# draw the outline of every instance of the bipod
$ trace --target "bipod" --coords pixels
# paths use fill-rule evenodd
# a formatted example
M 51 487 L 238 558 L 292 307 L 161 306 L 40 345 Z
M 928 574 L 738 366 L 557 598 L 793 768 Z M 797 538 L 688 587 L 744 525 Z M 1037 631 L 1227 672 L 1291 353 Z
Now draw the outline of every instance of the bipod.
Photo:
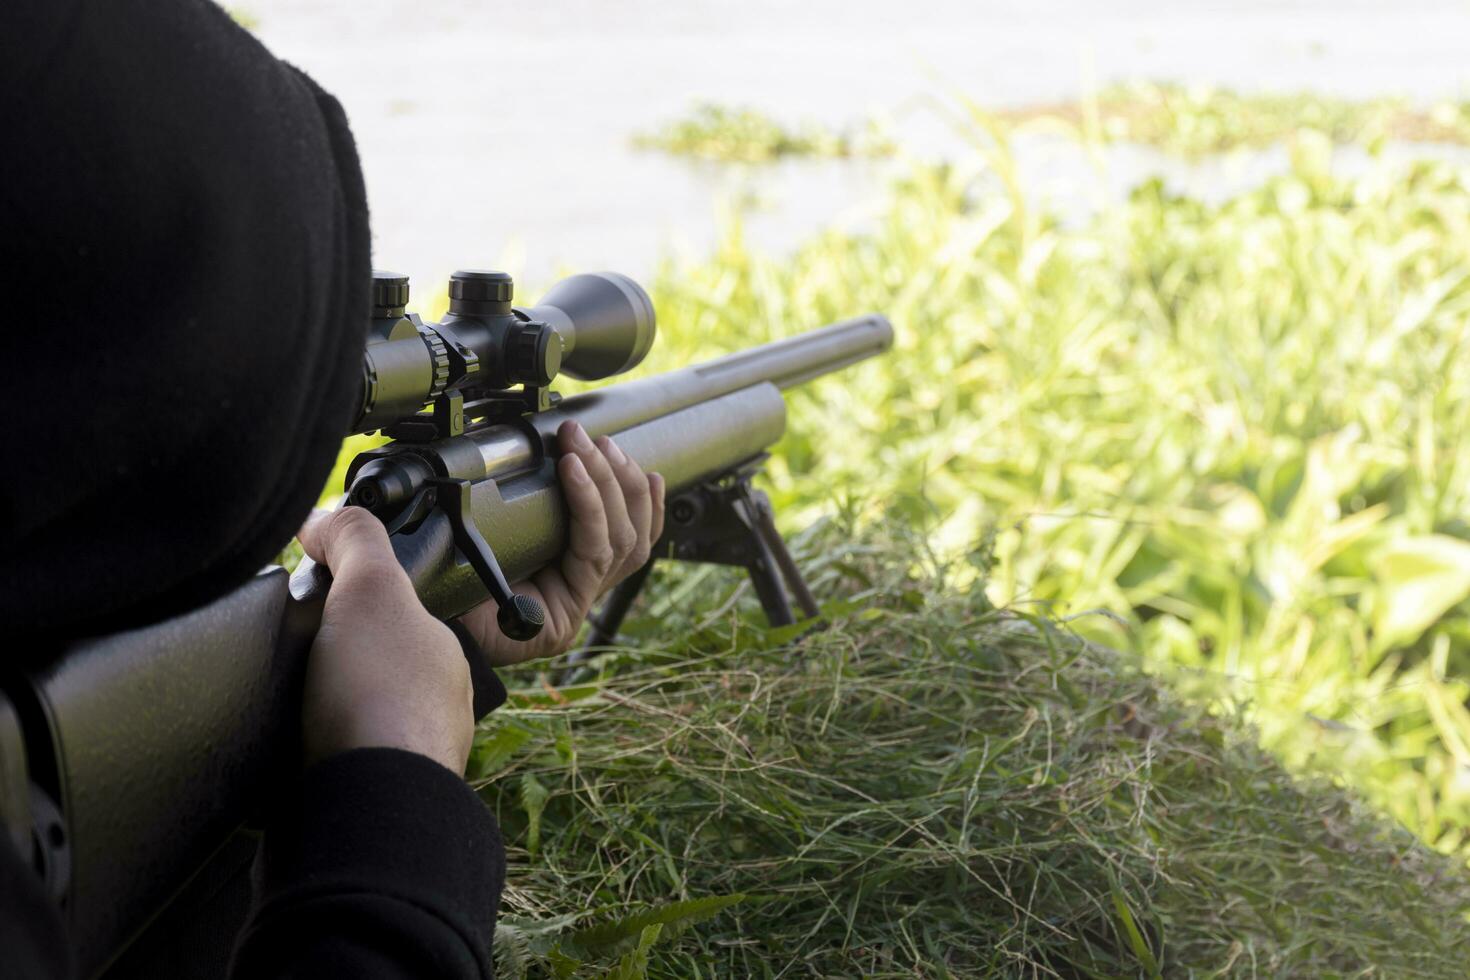
M 585 643 L 568 657 L 572 665 L 588 659 L 594 649 L 613 644 L 622 623 L 658 558 L 746 568 L 769 624 L 774 627 L 795 624 L 792 601 L 807 619 L 819 616 L 818 606 L 775 525 L 768 495 L 750 485 L 765 459 L 764 455 L 721 476 L 700 483 L 667 501 L 665 528 L 648 562 L 612 590 L 600 608 L 589 615 L 591 629 Z

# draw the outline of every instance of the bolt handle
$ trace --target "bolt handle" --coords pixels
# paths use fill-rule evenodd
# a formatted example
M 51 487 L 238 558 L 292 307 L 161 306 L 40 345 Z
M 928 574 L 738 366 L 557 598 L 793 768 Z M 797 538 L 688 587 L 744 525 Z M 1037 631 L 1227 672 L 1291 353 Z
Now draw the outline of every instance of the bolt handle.
M 450 523 L 456 547 L 467 559 L 498 606 L 497 622 L 503 633 L 512 640 L 527 641 L 539 634 L 545 622 L 545 612 L 539 601 L 530 596 L 512 592 L 493 552 L 472 521 L 466 516 L 471 509 L 471 483 L 462 479 L 434 478 L 428 484 L 435 488 L 438 506 L 445 514 Z

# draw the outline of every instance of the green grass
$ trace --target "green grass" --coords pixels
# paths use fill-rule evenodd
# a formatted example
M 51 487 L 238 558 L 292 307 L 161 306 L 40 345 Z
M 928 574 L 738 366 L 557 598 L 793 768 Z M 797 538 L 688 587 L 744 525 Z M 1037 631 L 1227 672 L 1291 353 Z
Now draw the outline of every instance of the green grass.
M 993 608 L 982 589 L 958 585 L 987 560 L 982 552 L 946 568 L 919 541 L 827 524 L 798 548 L 835 625 L 799 641 L 753 627 L 752 601 L 727 572 L 674 572 L 655 583 L 652 602 L 630 626 L 637 648 L 605 655 L 600 679 L 550 694 L 527 674 L 512 678 L 528 685 L 482 726 L 470 774 L 501 822 L 511 855 L 497 948 L 501 976 L 932 976 L 1462 976 L 1470 949 L 1470 876 L 1328 786 L 1300 787 L 1238 725 L 1165 693 L 1126 657 L 1089 645 L 1045 620 Z
M 746 107 L 729 107 L 711 103 L 702 103 L 693 107 L 688 116 L 668 123 L 655 132 L 636 134 L 633 139 L 634 146 L 662 151 L 674 155 L 721 162 L 764 163 L 787 157 L 815 157 L 838 158 L 888 156 L 895 150 L 893 146 L 872 124 L 860 129 L 834 130 L 811 123 L 795 126 L 788 126 L 757 110 Z
M 1060 119 L 1069 125 L 1088 128 L 1104 139 L 1145 143 L 1179 155 L 1196 157 L 1243 148 L 1252 149 L 1285 140 L 1308 128 L 1327 134 L 1334 142 L 1380 145 L 1386 140 L 1470 144 L 1470 104 L 1445 100 L 1426 108 L 1396 97 L 1357 101 L 1333 98 L 1314 93 L 1241 93 L 1212 86 L 1149 82 L 1134 82 L 1109 86 L 1090 102 L 1028 108 L 1004 113 L 1006 120 L 1025 123 Z

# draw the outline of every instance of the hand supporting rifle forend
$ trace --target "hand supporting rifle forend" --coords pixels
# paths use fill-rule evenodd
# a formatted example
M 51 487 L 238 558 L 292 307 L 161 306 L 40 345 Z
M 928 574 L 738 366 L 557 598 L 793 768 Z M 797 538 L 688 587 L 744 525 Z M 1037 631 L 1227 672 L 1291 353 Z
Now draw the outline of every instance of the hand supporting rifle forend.
M 892 328 L 880 315 L 855 319 L 681 370 L 560 400 L 545 387 L 559 372 L 594 380 L 638 365 L 655 337 L 652 305 L 637 283 L 612 273 L 576 276 L 557 285 L 538 306 L 523 310 L 510 307 L 510 281 L 502 273 L 458 273 L 451 283 L 450 315 L 437 326 L 403 315 L 405 280 L 382 273 L 377 280 L 373 337 L 387 338 L 391 356 L 373 342 L 367 348 L 365 399 L 358 429 L 379 425 L 397 441 L 361 455 L 348 468 L 346 501 L 370 509 L 388 525 L 397 554 L 430 612 L 447 619 L 491 596 L 500 605 L 500 622 L 507 635 L 534 635 L 535 608 L 511 598 L 505 582 L 523 579 L 560 554 L 565 540 L 565 512 L 554 476 L 555 431 L 567 419 L 575 419 L 593 436 L 608 435 L 645 470 L 662 472 L 672 496 L 735 472 L 759 458 L 784 433 L 785 409 L 779 390 L 880 353 L 891 344 Z M 293 578 L 293 594 L 303 600 L 324 591 L 323 571 L 307 563 Z M 498 363 L 492 383 L 520 380 L 524 387 L 514 393 L 475 382 L 461 365 Z M 386 423 L 383 392 L 392 392 L 391 404 L 417 410 Z M 440 350 L 460 350 L 436 376 L 428 367 Z M 721 549 L 695 558 L 747 564 Z M 457 514 L 439 504 L 447 491 L 456 495 Z M 681 533 L 675 520 L 666 537 Z

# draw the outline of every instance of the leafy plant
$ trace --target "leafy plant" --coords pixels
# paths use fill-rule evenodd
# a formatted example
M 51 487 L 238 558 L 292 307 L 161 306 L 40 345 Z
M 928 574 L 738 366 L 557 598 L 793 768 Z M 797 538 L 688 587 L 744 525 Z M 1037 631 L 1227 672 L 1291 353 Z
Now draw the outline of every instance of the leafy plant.
M 1213 86 L 1137 81 L 1107 87 L 1093 102 L 1035 107 L 1003 113 L 1011 122 L 1061 120 L 1079 128 L 1094 123 L 1097 134 L 1109 140 L 1129 141 L 1152 145 L 1183 156 L 1197 157 L 1234 150 L 1255 148 L 1290 139 L 1307 128 L 1323 133 L 1335 142 L 1377 146 L 1388 140 L 1470 144 L 1470 116 L 1464 103 L 1444 102 L 1425 108 L 1394 97 L 1355 101 L 1308 93 L 1241 93 Z
M 1327 773 L 1356 787 L 1440 849 L 1461 850 L 1470 821 L 1470 728 L 1460 713 L 1430 707 L 1467 702 L 1470 655 L 1463 544 L 1470 535 L 1470 373 L 1460 369 L 1470 329 L 1470 182 L 1447 162 L 1379 163 L 1361 178 L 1335 176 L 1328 141 L 1310 130 L 1295 139 L 1291 171 L 1218 205 L 1189 199 L 1152 180 L 1084 226 L 1064 225 L 1031 204 L 993 117 L 961 103 L 978 158 L 963 164 L 917 166 L 894 190 L 870 231 L 829 231 L 784 257 L 754 252 L 733 223 L 711 259 L 668 267 L 653 289 L 664 330 L 647 369 L 662 370 L 868 310 L 885 310 L 898 329 L 892 353 L 790 393 L 790 428 L 769 469 L 774 502 L 790 528 L 839 506 L 846 488 L 863 488 L 880 512 L 926 529 L 931 548 L 954 551 L 994 528 L 993 601 L 1067 615 L 1088 637 L 1133 651 L 1195 695 L 1247 706 L 1265 744 L 1301 770 Z
M 810 123 L 794 128 L 785 126 L 765 114 L 750 108 L 734 108 L 712 103 L 696 105 L 688 117 L 667 124 L 657 132 L 636 135 L 633 141 L 636 146 L 664 151 L 671 154 L 725 162 L 762 163 L 786 157 L 866 157 L 891 155 L 895 147 L 871 124 L 857 131 L 835 131 Z
M 543 962 L 555 976 L 570 977 L 586 973 L 585 966 L 600 971 L 599 963 L 616 960 L 610 971 L 599 973 L 607 980 L 632 980 L 646 976 L 650 953 L 656 944 L 672 942 L 692 926 L 708 919 L 746 898 L 741 894 L 667 902 L 574 930 L 569 928 L 578 916 L 562 916 L 545 923 L 509 915 L 497 923 L 495 951 L 499 976 L 514 978 L 525 977 L 535 963 Z

